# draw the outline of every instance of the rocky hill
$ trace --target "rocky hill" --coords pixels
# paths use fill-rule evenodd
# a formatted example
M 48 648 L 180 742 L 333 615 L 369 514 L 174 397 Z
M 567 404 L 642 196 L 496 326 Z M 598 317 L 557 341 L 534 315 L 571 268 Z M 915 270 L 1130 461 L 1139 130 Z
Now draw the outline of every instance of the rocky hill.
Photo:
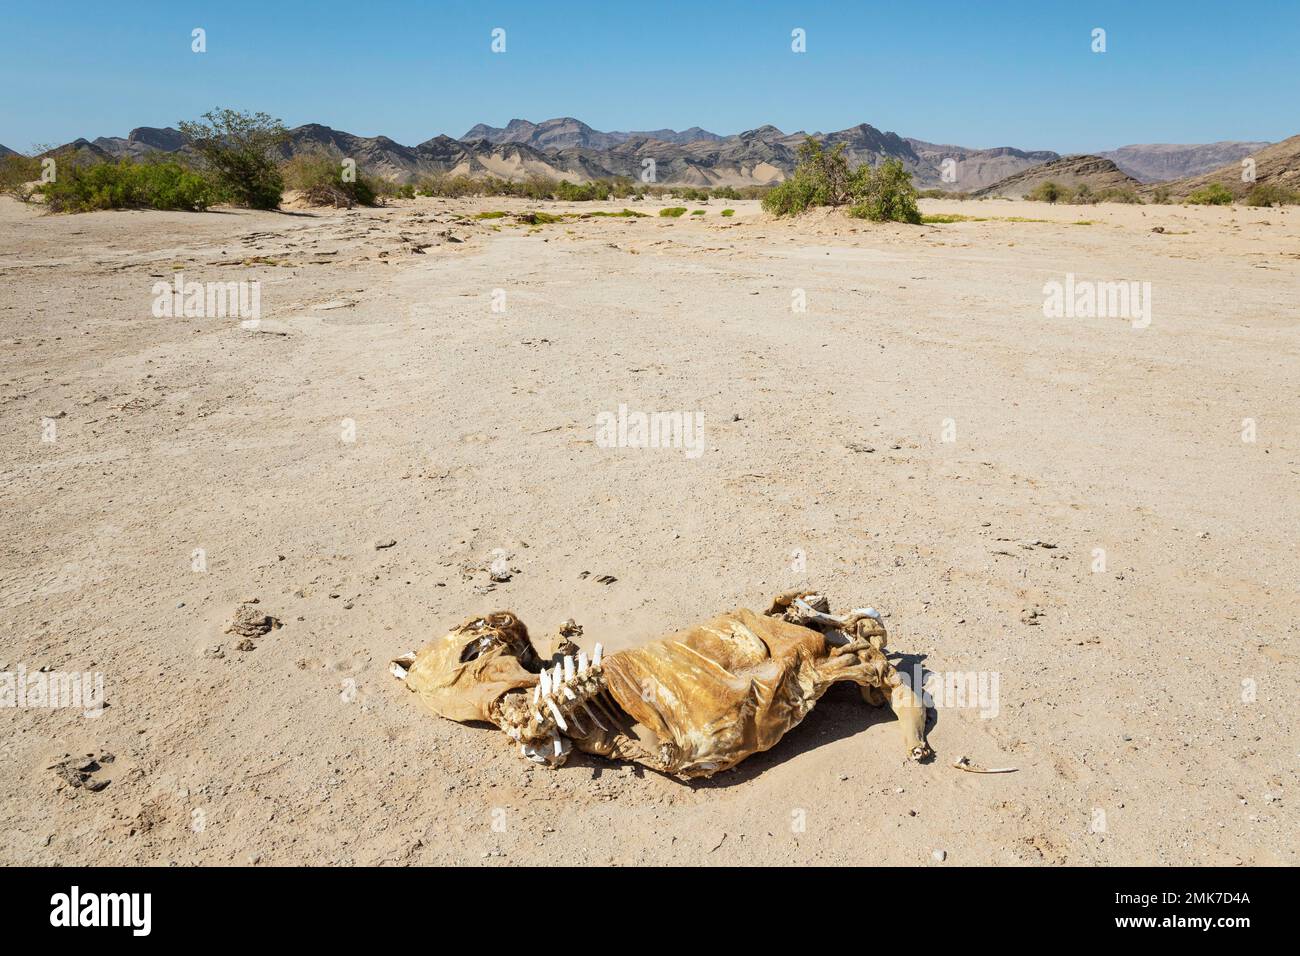
M 1137 180 L 1121 171 L 1112 160 L 1093 155 L 1079 155 L 1066 157 L 1021 171 L 987 187 L 975 191 L 976 196 L 1022 198 L 1043 183 L 1050 181 L 1074 190 L 1086 184 L 1091 192 L 1096 194 L 1112 189 L 1127 189 L 1136 191 L 1141 185 Z
M 1300 134 L 1254 152 L 1207 173 L 1163 184 L 1173 198 L 1183 198 L 1192 192 L 1213 183 L 1223 184 L 1236 198 L 1242 198 L 1256 185 L 1274 185 L 1300 193 Z M 1243 180 L 1243 161 L 1246 157 L 1254 159 L 1254 181 Z M 1148 187 L 1147 192 L 1154 192 L 1154 187 Z

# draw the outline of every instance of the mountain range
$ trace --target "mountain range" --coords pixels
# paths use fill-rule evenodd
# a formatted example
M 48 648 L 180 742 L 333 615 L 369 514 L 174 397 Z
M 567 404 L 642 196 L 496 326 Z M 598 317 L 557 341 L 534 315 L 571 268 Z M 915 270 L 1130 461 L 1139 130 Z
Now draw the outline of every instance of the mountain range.
M 653 160 L 654 182 L 667 185 L 711 186 L 767 184 L 782 181 L 796 167 L 798 147 L 809 133 L 786 133 L 771 125 L 727 136 L 696 128 L 601 132 L 570 116 L 537 123 L 515 118 L 502 128 L 478 123 L 457 140 L 442 134 L 410 147 L 383 136 L 363 137 L 314 123 L 293 128 L 282 150 L 284 157 L 320 148 L 351 158 L 370 173 L 406 183 L 424 175 L 455 174 L 523 179 L 533 175 L 575 181 L 623 176 L 640 179 Z M 811 134 L 829 146 L 843 143 L 850 165 L 893 158 L 901 161 L 919 187 L 979 192 L 1037 166 L 1062 160 L 1058 152 L 1007 147 L 979 149 L 906 138 L 863 123 L 844 130 Z M 1147 184 L 1205 174 L 1261 150 L 1267 143 L 1227 141 L 1201 145 L 1133 145 L 1095 155 L 1114 164 L 1121 177 Z M 139 158 L 152 153 L 187 152 L 182 135 L 174 128 L 140 127 L 123 137 L 80 138 L 60 148 L 93 159 Z

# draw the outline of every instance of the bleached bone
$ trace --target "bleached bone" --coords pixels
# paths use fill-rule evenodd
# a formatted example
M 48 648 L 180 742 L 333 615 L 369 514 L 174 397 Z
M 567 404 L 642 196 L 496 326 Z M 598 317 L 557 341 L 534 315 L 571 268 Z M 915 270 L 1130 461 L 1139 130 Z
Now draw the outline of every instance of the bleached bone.
M 563 731 L 567 731 L 568 727 L 559 709 L 554 700 L 548 698 L 546 702 L 555 720 L 557 726 Z

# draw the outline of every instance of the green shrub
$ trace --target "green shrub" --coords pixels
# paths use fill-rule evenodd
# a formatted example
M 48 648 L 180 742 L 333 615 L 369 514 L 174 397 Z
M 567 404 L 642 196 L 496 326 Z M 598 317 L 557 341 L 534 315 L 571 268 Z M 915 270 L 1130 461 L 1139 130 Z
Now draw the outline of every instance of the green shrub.
M 1025 195 L 1025 199 L 1033 201 L 1043 201 L 1052 204 L 1059 202 L 1070 202 L 1074 193 L 1068 188 L 1049 180 L 1041 183 Z
M 1102 191 L 1097 196 L 1097 201 L 1131 204 L 1142 204 L 1142 199 L 1132 188 L 1116 187 Z
M 1166 185 L 1160 185 L 1152 192 L 1151 202 L 1155 204 L 1168 204 L 1172 201 L 1171 188 Z
M 278 209 L 284 184 L 279 170 L 278 154 L 288 135 L 282 122 L 263 113 L 252 114 L 228 109 L 219 109 L 204 114 L 201 121 L 180 122 L 179 128 L 189 144 L 203 159 L 222 197 L 231 202 L 257 209 Z
M 819 204 L 818 188 L 815 183 L 808 178 L 794 176 L 773 188 L 762 200 L 762 208 L 778 217 L 799 214 Z
M 1245 200 L 1247 205 L 1257 207 L 1280 206 L 1300 203 L 1300 194 L 1276 184 L 1256 184 L 1248 193 Z
M 899 159 L 887 159 L 874 169 L 864 164 L 856 171 L 853 186 L 853 204 L 848 211 L 850 216 L 881 222 L 892 221 L 914 224 L 921 224 L 921 217 L 917 204 L 917 193 L 909 174 Z
M 1224 205 L 1231 204 L 1233 200 L 1232 193 L 1220 183 L 1212 183 L 1194 191 L 1185 198 L 1187 203 L 1199 205 Z
M 632 218 L 646 218 L 648 214 L 625 208 L 618 212 L 604 211 L 594 211 L 590 213 L 582 214 L 586 217 L 609 217 Z
M 798 149 L 798 164 L 789 179 L 775 187 L 763 198 L 763 209 L 778 216 L 795 215 L 815 206 L 839 206 L 849 201 L 851 176 L 844 156 L 845 144 L 839 143 L 829 152 L 816 140 L 808 136 Z
M 202 211 L 215 201 L 216 191 L 207 178 L 175 161 L 134 162 L 125 159 L 115 163 L 78 164 L 71 162 L 59 163 L 55 180 L 40 187 L 52 212 L 83 212 L 95 210 L 137 208 Z
M 900 160 L 890 158 L 874 169 L 866 162 L 850 173 L 844 154 L 844 144 L 838 144 L 829 152 L 818 142 L 809 136 L 799 148 L 799 163 L 789 179 L 769 191 L 763 198 L 762 205 L 765 210 L 778 216 L 798 214 L 814 206 L 837 206 L 849 204 L 849 215 L 879 221 L 897 221 L 917 224 L 922 220 L 916 204 L 918 195 L 907 171 Z
M 932 188 L 919 191 L 918 194 L 919 198 L 947 199 L 965 201 L 970 199 L 972 195 L 968 192 L 958 191 L 946 191 L 942 189 Z
M 724 209 L 719 213 L 723 217 L 733 217 L 736 210 L 729 208 Z
M 706 214 L 706 210 L 699 209 L 691 212 L 691 216 L 702 216 Z
M 340 158 L 323 151 L 298 154 L 286 162 L 280 170 L 283 181 L 289 188 L 300 191 L 307 202 L 313 205 L 330 205 L 336 208 L 351 208 L 355 205 L 375 206 L 379 199 L 376 184 L 354 168 L 351 180 L 345 179 L 344 167 Z
M 669 207 L 659 210 L 659 216 L 675 218 L 681 216 L 687 212 L 686 207 Z
M 30 185 L 41 177 L 41 163 L 37 157 L 14 154 L 0 158 L 0 192 L 23 202 L 28 202 L 38 187 Z

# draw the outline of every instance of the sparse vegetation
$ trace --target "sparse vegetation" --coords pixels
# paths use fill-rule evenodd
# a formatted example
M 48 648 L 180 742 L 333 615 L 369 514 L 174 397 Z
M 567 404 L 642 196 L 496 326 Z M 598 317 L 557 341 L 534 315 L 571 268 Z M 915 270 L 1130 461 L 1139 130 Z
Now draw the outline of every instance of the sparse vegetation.
M 664 217 L 676 218 L 681 216 L 687 212 L 686 207 L 667 207 L 659 210 L 659 216 Z
M 323 151 L 295 155 L 280 168 L 285 185 L 300 192 L 309 204 L 339 208 L 351 208 L 356 205 L 375 206 L 379 200 L 376 183 L 353 167 L 349 175 L 340 158 Z
M 680 200 L 684 200 L 690 202 L 706 202 L 709 198 L 709 190 L 706 188 L 699 188 L 684 186 L 673 186 L 671 189 L 671 195 Z
M 898 159 L 888 159 L 875 168 L 865 163 L 850 172 L 844 153 L 844 144 L 838 144 L 828 152 L 816 139 L 809 136 L 799 148 L 799 162 L 790 178 L 770 191 L 763 199 L 763 208 L 777 216 L 794 215 L 816 206 L 848 206 L 851 216 L 879 221 L 922 222 L 916 204 L 918 196 L 909 174 Z
M 1245 201 L 1248 206 L 1259 207 L 1264 207 L 1290 205 L 1300 203 L 1300 193 L 1275 184 L 1256 184 L 1247 194 Z
M 536 200 L 575 201 L 605 201 L 609 199 L 641 199 L 643 194 L 632 180 L 626 178 L 597 180 L 585 183 L 577 183 L 537 176 L 520 181 L 514 181 L 496 177 L 473 177 L 458 175 L 445 174 L 424 177 L 413 187 L 416 195 L 445 198 L 460 198 L 470 196 L 503 196 Z
M 377 177 L 371 181 L 377 196 L 385 199 L 390 198 L 413 199 L 416 194 L 416 186 L 411 183 L 399 183 L 383 177 Z
M 71 161 L 58 163 L 56 179 L 39 187 L 50 210 L 54 212 L 84 212 L 97 210 L 143 208 L 166 210 L 203 211 L 216 200 L 216 191 L 206 177 L 173 160 L 145 162 L 122 160 L 116 163 L 79 164 Z
M 1220 183 L 1212 183 L 1190 193 L 1186 198 L 1187 203 L 1197 205 L 1227 205 L 1233 203 L 1233 195 L 1227 188 Z
M 482 177 L 442 174 L 422 178 L 411 187 L 415 195 L 444 198 L 459 198 L 473 196 L 504 196 L 537 200 L 578 201 L 637 200 L 666 197 L 697 202 L 706 202 L 712 198 L 743 199 L 762 199 L 772 188 L 767 186 L 750 186 L 739 188 L 727 186 L 711 189 L 681 186 L 645 185 L 626 177 L 596 180 L 585 183 L 575 183 L 539 176 L 517 181 L 490 176 Z
M 918 191 L 918 198 L 947 199 L 963 201 L 970 200 L 972 197 L 969 192 L 957 191 L 947 191 L 935 188 Z
M 514 215 L 516 220 L 522 223 L 533 225 L 543 225 L 563 222 L 566 217 L 560 214 L 553 214 L 540 211 L 533 211 Z
M 728 208 L 723 210 L 719 213 L 723 217 L 733 217 L 735 213 L 735 209 Z
M 706 210 L 699 209 L 691 212 L 691 216 L 702 216 L 706 214 Z
M 279 169 L 278 151 L 287 138 L 287 131 L 281 121 L 263 113 L 252 114 L 228 109 L 218 109 L 204 114 L 200 121 L 180 122 L 179 128 L 189 144 L 202 158 L 222 200 L 257 209 L 278 209 L 284 181 Z
M 584 217 L 610 217 L 633 218 L 646 218 L 648 214 L 625 208 L 618 212 L 604 211 L 595 211 L 584 214 Z
M 923 224 L 948 224 L 961 222 L 974 221 L 979 222 L 988 221 L 988 217 L 978 217 L 960 214 L 934 214 L 930 215 L 923 215 L 921 220 Z

